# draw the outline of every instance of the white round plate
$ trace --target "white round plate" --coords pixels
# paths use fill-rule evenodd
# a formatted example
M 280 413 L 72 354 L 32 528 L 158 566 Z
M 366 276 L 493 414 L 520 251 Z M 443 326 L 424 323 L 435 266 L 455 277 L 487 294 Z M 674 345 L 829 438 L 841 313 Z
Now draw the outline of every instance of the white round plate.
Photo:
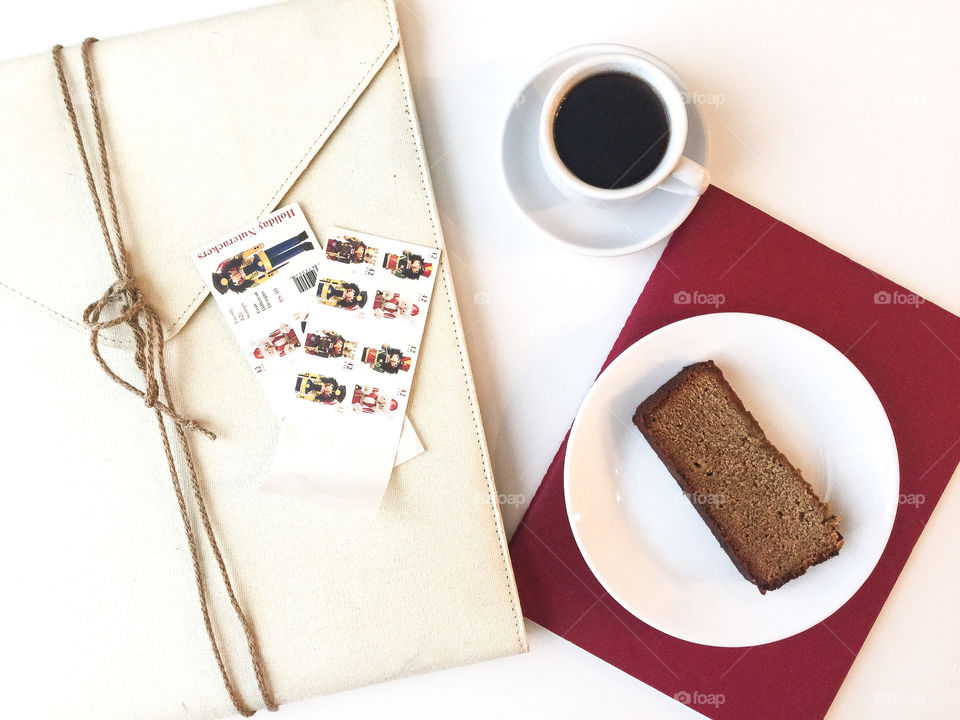
M 656 57 L 625 45 L 594 44 L 572 48 L 547 60 L 518 94 L 508 115 L 502 136 L 501 167 L 509 194 L 522 214 L 539 230 L 568 249 L 584 254 L 602 256 L 623 255 L 649 247 L 666 238 L 686 219 L 698 201 L 698 197 L 681 195 L 658 189 L 631 203 L 591 205 L 574 201 L 562 194 L 547 177 L 540 160 L 537 137 L 540 110 L 546 93 L 560 74 L 573 64 L 593 55 L 610 52 L 627 52 L 644 57 L 665 71 L 677 84 L 687 97 L 688 135 L 684 155 L 703 165 L 707 165 L 707 133 L 699 110 L 676 73 Z
M 657 330 L 628 348 L 605 370 L 588 393 L 573 424 L 566 453 L 564 483 L 567 512 L 576 541 L 589 567 L 610 595 L 642 621 L 676 638 L 712 646 L 747 646 L 776 641 L 806 630 L 832 614 L 856 592 L 874 568 L 887 542 L 899 504 L 899 469 L 895 440 L 883 407 L 865 378 L 843 354 L 818 336 L 785 321 L 754 314 L 718 313 L 689 318 Z M 774 444 L 797 466 L 832 511 L 840 515 L 845 543 L 838 556 L 809 569 L 805 575 L 763 595 L 740 574 L 631 419 L 636 407 L 685 365 L 713 359 Z

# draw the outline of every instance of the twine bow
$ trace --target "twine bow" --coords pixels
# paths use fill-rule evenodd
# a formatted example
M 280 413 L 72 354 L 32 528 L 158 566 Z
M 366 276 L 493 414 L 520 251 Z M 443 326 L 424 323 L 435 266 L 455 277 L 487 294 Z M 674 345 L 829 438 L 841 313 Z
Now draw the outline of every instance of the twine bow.
M 160 390 L 164 388 L 164 396 L 168 397 L 166 371 L 163 355 L 164 342 L 162 324 L 156 312 L 144 301 L 143 294 L 133 284 L 132 278 L 128 276 L 114 282 L 97 301 L 88 305 L 83 314 L 83 322 L 90 331 L 90 342 L 92 353 L 103 371 L 125 389 L 143 399 L 146 407 L 158 409 L 184 431 L 199 431 L 212 440 L 217 439 L 215 434 L 194 420 L 180 414 L 170 405 L 159 400 Z M 141 390 L 117 374 L 103 358 L 99 348 L 99 335 L 103 330 L 125 324 L 130 328 L 135 340 L 135 364 L 145 378 L 145 389 Z M 113 304 L 119 307 L 116 317 L 105 320 L 101 319 L 105 309 Z
M 163 327 L 158 314 L 137 287 L 129 266 L 117 211 L 91 60 L 91 47 L 97 40 L 88 37 L 81 46 L 81 55 L 99 150 L 99 159 L 112 221 L 112 233 L 108 226 L 101 199 L 96 187 L 63 67 L 62 46 L 58 45 L 51 50 L 66 111 L 85 173 L 87 183 L 116 279 L 99 299 L 87 306 L 83 314 L 83 322 L 90 331 L 90 346 L 95 359 L 106 374 L 119 385 L 143 400 L 146 406 L 154 411 L 191 557 L 199 602 L 206 632 L 225 687 L 237 712 L 246 717 L 255 714 L 241 698 L 230 677 L 215 634 L 207 600 L 200 550 L 187 508 L 183 485 L 172 450 L 165 418 L 173 424 L 180 449 L 187 466 L 192 492 L 204 531 L 217 564 L 233 610 L 243 630 L 259 690 L 265 706 L 273 712 L 278 707 L 268 683 L 264 664 L 254 632 L 237 599 L 220 549 L 213 530 L 187 432 L 198 431 L 215 440 L 214 433 L 176 411 L 170 390 L 165 364 Z M 127 325 L 135 341 L 135 363 L 144 379 L 144 390 L 137 387 L 116 373 L 101 355 L 100 336 L 102 330 Z

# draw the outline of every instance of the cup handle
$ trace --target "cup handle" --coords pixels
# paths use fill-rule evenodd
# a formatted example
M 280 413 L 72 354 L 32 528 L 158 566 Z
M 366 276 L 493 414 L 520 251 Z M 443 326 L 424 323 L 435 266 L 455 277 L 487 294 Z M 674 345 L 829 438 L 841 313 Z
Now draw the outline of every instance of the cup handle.
M 710 183 L 710 176 L 708 170 L 701 165 L 686 157 L 681 157 L 673 173 L 657 187 L 673 193 L 692 196 L 702 195 Z

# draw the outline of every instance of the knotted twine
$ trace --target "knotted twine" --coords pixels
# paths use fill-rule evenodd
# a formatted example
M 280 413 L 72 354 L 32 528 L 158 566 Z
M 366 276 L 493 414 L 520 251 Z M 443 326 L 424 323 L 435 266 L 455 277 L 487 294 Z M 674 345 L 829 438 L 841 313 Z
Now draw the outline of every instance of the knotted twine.
M 194 499 L 206 535 L 234 612 L 243 630 L 261 696 L 266 707 L 273 712 L 278 707 L 268 683 L 264 664 L 254 632 L 237 599 L 220 549 L 213 530 L 187 432 L 198 431 L 215 440 L 215 434 L 177 411 L 171 394 L 165 365 L 163 327 L 158 314 L 138 288 L 129 267 L 117 210 L 91 59 L 91 48 L 96 39 L 88 38 L 81 45 L 81 55 L 98 147 L 101 170 L 112 222 L 112 234 L 107 222 L 101 198 L 96 186 L 63 68 L 62 45 L 54 46 L 52 53 L 65 108 L 84 169 L 88 188 L 116 278 L 103 295 L 84 310 L 83 320 L 90 333 L 90 346 L 97 363 L 112 380 L 141 399 L 154 412 L 192 560 L 198 598 L 206 632 L 225 687 L 237 712 L 248 718 L 256 712 L 244 703 L 230 677 L 216 637 L 208 605 L 199 545 L 187 510 L 182 481 L 172 450 L 165 418 L 172 423 L 187 468 Z M 114 372 L 100 352 L 99 338 L 101 331 L 125 324 L 132 332 L 135 343 L 135 362 L 145 381 L 144 389 L 138 388 Z M 115 317 L 104 319 L 104 311 L 110 307 Z

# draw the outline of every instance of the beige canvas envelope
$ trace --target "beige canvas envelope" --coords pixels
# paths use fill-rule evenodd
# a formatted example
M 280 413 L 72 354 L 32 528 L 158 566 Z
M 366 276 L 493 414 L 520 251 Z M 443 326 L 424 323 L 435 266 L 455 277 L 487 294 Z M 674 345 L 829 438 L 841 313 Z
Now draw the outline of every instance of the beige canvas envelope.
M 395 470 L 378 517 L 368 520 L 259 491 L 276 445 L 277 422 L 186 252 L 282 204 L 298 201 L 315 229 L 334 224 L 437 248 L 443 243 L 392 5 L 384 0 L 303 0 L 95 44 L 94 57 L 121 221 L 136 279 L 165 324 L 169 370 L 180 409 L 216 431 L 218 439 L 192 438 L 213 519 L 242 603 L 257 630 L 272 684 L 282 702 L 526 650 L 526 642 L 448 264 L 441 261 L 408 413 L 427 451 Z M 0 604 L 5 655 L 15 661 L 4 677 L 6 712 L 13 718 L 215 718 L 232 712 L 204 633 L 184 535 L 152 412 L 108 379 L 94 361 L 80 315 L 114 280 L 83 177 L 49 53 L 0 64 L 0 369 L 0 466 L 5 489 L 0 537 L 7 580 Z M 243 641 L 206 546 L 204 563 L 218 635 L 245 701 L 261 705 Z M 78 50 L 70 47 L 63 55 L 86 146 L 96 147 Z M 117 332 L 103 350 L 106 360 L 127 378 L 137 378 L 128 337 Z

